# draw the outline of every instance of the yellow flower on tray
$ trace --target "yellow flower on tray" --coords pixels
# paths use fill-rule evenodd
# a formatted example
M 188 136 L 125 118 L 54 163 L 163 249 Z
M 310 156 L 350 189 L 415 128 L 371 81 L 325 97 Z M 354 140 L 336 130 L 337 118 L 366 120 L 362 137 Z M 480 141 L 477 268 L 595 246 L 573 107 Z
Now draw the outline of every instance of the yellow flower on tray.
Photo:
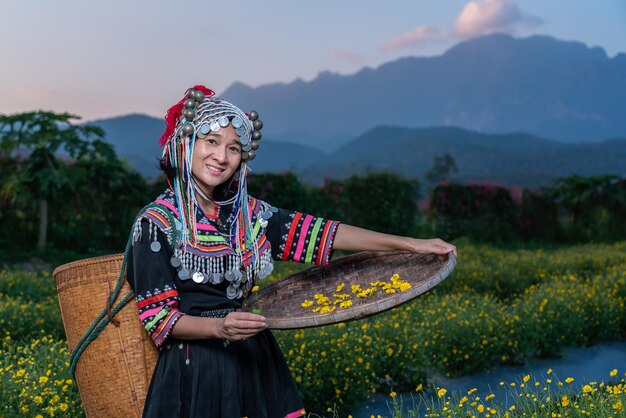
M 313 305 L 313 301 L 307 300 L 306 300 L 300 305 L 304 308 L 307 308 Z
M 342 308 L 346 308 L 352 306 L 352 301 L 347 300 L 349 301 L 344 301 L 340 303 L 340 307 Z
M 342 283 L 336 287 L 336 292 L 340 292 L 344 289 L 345 285 L 345 283 Z

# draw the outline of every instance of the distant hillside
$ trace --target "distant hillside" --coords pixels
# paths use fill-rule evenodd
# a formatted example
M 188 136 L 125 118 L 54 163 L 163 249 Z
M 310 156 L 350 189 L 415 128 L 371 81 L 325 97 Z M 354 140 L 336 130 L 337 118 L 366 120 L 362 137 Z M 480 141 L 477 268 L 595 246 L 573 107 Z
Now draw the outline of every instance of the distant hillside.
M 440 56 L 424 58 L 410 57 L 383 64 L 376 69 L 366 68 L 352 75 L 341 75 L 325 72 L 310 82 L 276 83 L 253 88 L 240 83 L 233 84 L 221 96 L 244 107 L 258 109 L 265 123 L 267 135 L 282 136 L 304 131 L 318 139 L 313 142 L 328 146 L 324 139 L 334 137 L 340 144 L 377 126 L 386 125 L 412 127 L 435 126 L 456 126 L 487 133 L 525 132 L 566 142 L 592 141 L 601 138 L 626 137 L 626 120 L 623 109 L 626 102 L 626 53 L 610 59 L 602 48 L 590 48 L 580 42 L 567 42 L 544 36 L 516 39 L 508 35 L 496 34 L 470 40 L 457 45 Z M 292 141 L 301 143 L 297 134 Z
M 612 174 L 626 176 L 626 139 L 615 139 L 594 143 L 566 144 L 537 137 L 523 133 L 489 135 L 457 128 L 444 127 L 413 129 L 393 127 L 378 127 L 351 141 L 329 156 L 326 161 L 311 165 L 300 171 L 300 176 L 310 182 L 319 183 L 325 178 L 340 178 L 368 171 L 390 170 L 411 178 L 423 179 L 425 173 L 432 168 L 435 157 L 448 153 L 455 159 L 459 172 L 454 178 L 461 180 L 487 180 L 512 185 L 524 185 L 534 187 L 549 185 L 553 179 L 573 174 L 585 175 Z

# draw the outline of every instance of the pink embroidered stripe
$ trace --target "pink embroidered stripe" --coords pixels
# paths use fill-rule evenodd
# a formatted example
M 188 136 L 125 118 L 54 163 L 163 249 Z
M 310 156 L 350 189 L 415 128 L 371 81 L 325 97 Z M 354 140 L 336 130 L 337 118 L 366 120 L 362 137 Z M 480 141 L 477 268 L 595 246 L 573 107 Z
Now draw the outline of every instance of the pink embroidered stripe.
M 301 228 L 300 229 L 300 235 L 296 250 L 294 254 L 294 261 L 299 263 L 304 246 L 309 227 L 312 221 L 313 217 L 312 215 L 307 215 L 304 220 Z
M 152 316 L 159 312 L 164 306 L 168 306 L 177 307 L 178 303 L 176 300 L 171 300 L 173 301 L 169 301 L 166 305 L 159 306 L 155 308 L 147 310 L 140 314 L 140 320 L 142 321 L 147 318 Z
M 306 413 L 304 408 L 300 409 L 300 410 L 292 412 L 286 415 L 285 418 L 294 418 L 304 416 Z
M 179 217 L 179 214 L 175 207 L 173 205 L 166 201 L 161 199 L 157 199 L 155 202 L 164 206 L 165 206 L 171 210 L 176 216 L 177 217 Z
M 197 223 L 196 226 L 197 230 L 210 231 L 216 232 L 217 230 L 214 226 L 207 224 L 203 224 Z

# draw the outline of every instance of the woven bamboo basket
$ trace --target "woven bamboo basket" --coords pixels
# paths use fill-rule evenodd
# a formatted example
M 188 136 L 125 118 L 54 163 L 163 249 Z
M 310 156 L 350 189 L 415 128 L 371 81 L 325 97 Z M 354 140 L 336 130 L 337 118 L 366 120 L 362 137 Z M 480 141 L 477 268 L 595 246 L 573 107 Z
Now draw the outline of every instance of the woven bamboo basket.
M 78 361 L 75 375 L 86 417 L 141 417 L 152 373 L 156 364 L 158 354 L 157 350 L 140 323 L 135 303 L 131 300 L 114 316 L 120 325 L 108 324 L 96 339 L 89 344 Z M 77 261 L 58 267 L 54 272 L 62 317 L 70 350 L 73 349 L 104 307 L 111 291 L 115 290 L 123 260 L 123 254 L 118 254 Z M 115 305 L 131 290 L 125 279 Z
M 302 271 L 271 285 L 248 298 L 244 305 L 244 310 L 258 312 L 266 317 L 269 329 L 291 329 L 312 327 L 353 320 L 362 318 L 386 311 L 411 300 L 433 288 L 447 277 L 456 265 L 456 257 L 451 253 L 444 255 L 408 253 L 402 252 L 363 252 L 339 258 L 324 266 L 318 266 Z M 351 295 L 352 306 L 345 308 L 338 307 L 332 312 L 323 314 L 311 312 L 314 307 L 304 308 L 300 305 L 306 300 L 314 301 L 314 295 L 320 293 L 332 299 L 337 287 L 343 283 L 346 287 L 341 293 L 347 293 Z M 411 288 L 406 291 L 389 294 L 379 290 L 368 298 L 360 298 L 351 292 L 351 285 L 359 285 L 364 289 L 369 288 L 374 281 L 388 282 L 393 274 L 398 274 L 401 280 L 411 283 Z

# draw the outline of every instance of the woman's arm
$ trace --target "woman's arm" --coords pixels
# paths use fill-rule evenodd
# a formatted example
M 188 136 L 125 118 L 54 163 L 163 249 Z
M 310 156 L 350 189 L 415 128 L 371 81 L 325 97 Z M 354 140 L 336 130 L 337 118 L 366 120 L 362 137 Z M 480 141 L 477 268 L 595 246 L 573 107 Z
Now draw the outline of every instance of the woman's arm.
M 217 338 L 232 341 L 240 341 L 259 333 L 267 327 L 265 317 L 256 314 L 245 312 L 232 312 L 223 318 L 208 318 L 185 315 L 180 318 L 173 328 L 171 334 L 174 338 L 181 339 L 200 339 Z
M 381 233 L 345 224 L 340 224 L 337 228 L 333 245 L 333 250 L 360 251 L 385 251 L 402 250 L 420 253 L 426 253 L 445 254 L 452 251 L 456 257 L 456 247 L 440 239 L 418 239 Z

